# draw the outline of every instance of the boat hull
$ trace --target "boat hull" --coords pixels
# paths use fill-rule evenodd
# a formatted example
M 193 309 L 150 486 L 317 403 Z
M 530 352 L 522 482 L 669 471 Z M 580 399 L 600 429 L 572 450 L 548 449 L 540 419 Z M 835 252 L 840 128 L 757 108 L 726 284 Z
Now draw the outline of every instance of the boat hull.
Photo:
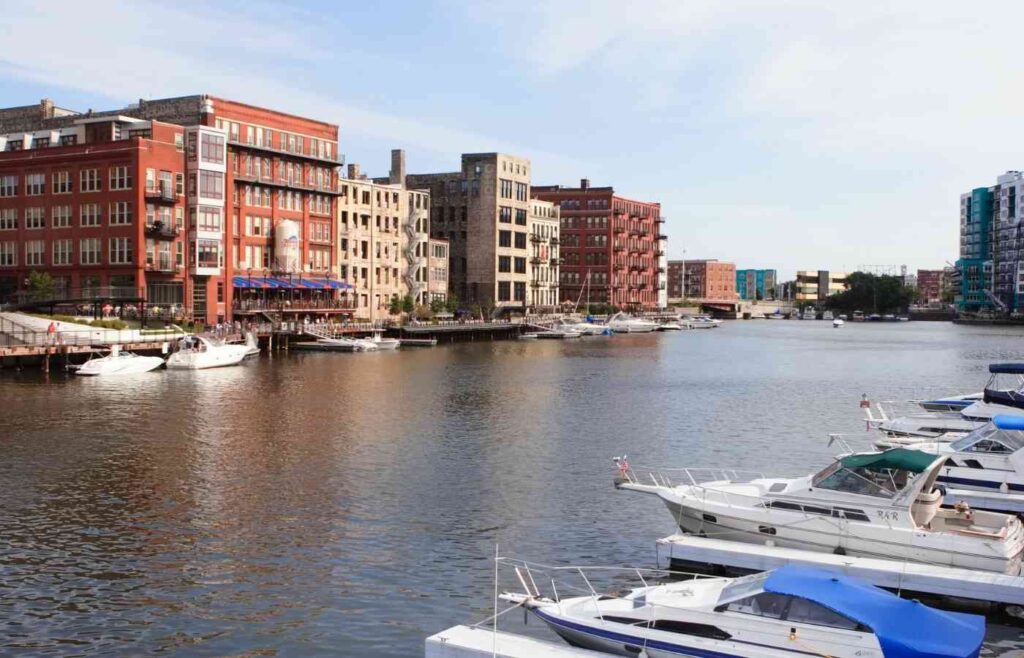
M 118 376 L 145 373 L 161 367 L 164 363 L 163 359 L 156 357 L 133 356 L 129 357 L 122 356 L 114 359 L 107 357 L 92 360 L 74 369 L 74 373 L 79 376 Z
M 198 370 L 232 366 L 237 365 L 247 357 L 247 349 L 241 346 L 235 346 L 238 348 L 222 352 L 218 351 L 203 353 L 185 353 L 179 352 L 171 355 L 167 361 L 167 369 Z
M 883 520 L 873 519 L 868 524 L 825 516 L 815 517 L 797 513 L 753 507 L 729 506 L 684 497 L 678 502 L 661 497 L 682 532 L 730 540 L 762 544 L 769 541 L 781 547 L 858 556 L 911 561 L 1019 575 L 1021 570 L 1021 553 L 1024 548 L 1024 534 L 1018 521 L 1012 539 L 999 546 L 991 546 L 979 539 L 973 542 L 960 541 L 960 550 L 952 550 L 958 537 L 950 533 L 932 533 L 924 529 L 893 532 L 894 526 Z M 867 510 L 871 514 L 878 516 L 877 511 Z

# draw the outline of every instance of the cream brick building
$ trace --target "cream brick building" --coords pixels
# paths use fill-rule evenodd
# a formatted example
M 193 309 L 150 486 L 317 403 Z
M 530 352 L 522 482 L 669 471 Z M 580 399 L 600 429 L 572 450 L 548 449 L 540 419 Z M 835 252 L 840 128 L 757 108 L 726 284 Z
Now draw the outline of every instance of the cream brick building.
M 449 244 L 447 239 L 430 238 L 428 242 L 428 303 L 436 300 L 447 301 L 448 297 L 449 273 Z
M 392 151 L 392 173 L 388 178 L 372 180 L 360 173 L 358 165 L 349 164 L 346 178 L 340 179 L 337 209 L 339 278 L 355 287 L 351 292 L 356 305 L 355 319 L 388 320 L 392 298 L 411 295 L 417 304 L 428 303 L 427 288 L 427 243 L 430 227 L 430 195 L 424 191 L 407 189 L 401 182 L 404 178 L 404 154 L 400 151 Z
M 458 172 L 410 175 L 406 177 L 407 188 L 429 190 L 431 201 L 431 237 L 448 239 L 450 248 L 449 291 L 462 303 L 524 308 L 527 304 L 529 276 L 527 262 L 529 257 L 530 163 L 528 159 L 500 153 L 478 153 L 462 155 L 462 168 Z
M 528 220 L 530 255 L 528 266 L 529 283 L 528 304 L 533 311 L 552 310 L 559 304 L 559 266 L 560 260 L 559 249 L 560 209 L 555 203 L 532 199 L 530 203 L 530 212 Z

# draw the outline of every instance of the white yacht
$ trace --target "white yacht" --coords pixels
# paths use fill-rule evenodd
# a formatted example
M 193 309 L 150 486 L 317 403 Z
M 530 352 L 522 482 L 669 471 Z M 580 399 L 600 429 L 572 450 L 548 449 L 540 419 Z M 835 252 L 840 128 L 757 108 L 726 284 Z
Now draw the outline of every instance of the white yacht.
M 716 319 L 706 315 L 701 315 L 690 318 L 685 318 L 684 322 L 689 329 L 709 329 L 718 327 L 722 324 L 722 320 Z
M 826 321 L 831 321 L 835 320 L 835 317 L 832 311 L 828 310 L 825 310 L 822 315 L 822 319 Z
M 245 332 L 245 345 L 247 349 L 246 354 L 246 358 L 256 357 L 260 355 L 261 351 L 259 347 L 256 335 L 252 332 Z
M 669 320 L 661 323 L 658 326 L 658 331 L 678 331 L 682 330 L 682 327 L 678 321 Z
M 658 325 L 652 321 L 631 316 L 623 312 L 619 312 L 607 319 L 606 326 L 616 333 L 647 333 L 655 331 Z
M 378 351 L 377 344 L 370 340 L 346 337 L 338 337 L 334 338 L 319 338 L 314 341 L 292 343 L 292 348 L 301 351 L 340 352 L 373 352 Z
M 578 333 L 583 336 L 610 335 L 612 332 L 608 326 L 584 322 L 575 322 L 566 320 L 557 323 L 553 325 L 553 329 Z
M 913 448 L 937 456 L 946 457 L 946 461 L 936 480 L 954 489 L 963 489 L 993 493 L 1018 495 L 1024 492 L 1024 416 L 996 415 L 993 420 L 965 436 L 950 443 L 933 442 L 915 444 Z
M 809 307 L 803 310 L 803 314 L 799 317 L 804 320 L 816 320 L 816 312 L 814 308 Z
M 400 345 L 400 339 L 383 337 L 382 332 L 374 332 L 369 338 L 363 339 L 374 344 L 378 350 L 392 350 L 397 349 Z
M 988 512 L 974 512 L 960 508 L 942 509 L 943 491 L 935 484 L 948 458 L 913 450 L 898 448 L 879 453 L 862 453 L 842 456 L 819 473 L 799 478 L 767 478 L 759 474 L 744 476 L 731 471 L 712 474 L 710 481 L 699 481 L 699 469 L 683 469 L 687 484 L 674 484 L 666 472 L 653 472 L 640 476 L 621 460 L 617 488 L 653 494 L 662 499 L 682 531 L 756 543 L 771 541 L 778 546 L 998 572 L 1016 576 L 1021 573 L 1021 554 L 1024 549 L 1024 528 L 1017 516 Z
M 832 322 L 834 328 L 838 328 L 844 325 L 845 321 L 844 320 L 839 318 L 834 318 Z
M 140 356 L 130 352 L 122 352 L 119 346 L 114 345 L 107 356 L 91 359 L 84 364 L 69 366 L 70 370 L 79 376 L 104 376 L 137 374 L 151 371 L 165 364 L 161 357 Z
M 525 607 L 571 645 L 615 655 L 660 658 L 683 656 L 778 658 L 786 656 L 830 656 L 836 658 L 963 658 L 979 656 L 985 633 L 985 617 L 933 609 L 916 601 L 906 600 L 860 580 L 836 572 L 788 564 L 775 570 L 736 578 L 695 577 L 632 571 L 640 586 L 623 591 L 620 582 L 631 574 L 610 572 L 617 580 L 614 594 L 598 593 L 592 584 L 609 576 L 609 570 L 578 568 L 556 572 L 560 579 L 576 572 L 578 577 L 559 586 L 555 577 L 550 578 L 551 597 L 542 595 L 536 583 L 545 582 L 537 567 L 517 567 L 516 574 L 525 592 L 502 594 L 501 599 Z M 566 595 L 581 590 L 584 595 Z
M 537 333 L 537 338 L 544 340 L 555 340 L 578 339 L 583 335 L 580 332 L 559 327 L 552 327 L 550 330 Z
M 195 370 L 237 365 L 247 356 L 249 349 L 246 345 L 234 344 L 226 344 L 219 341 L 215 341 L 203 336 L 188 336 L 178 342 L 177 350 L 168 357 L 166 364 L 169 369 L 184 369 Z

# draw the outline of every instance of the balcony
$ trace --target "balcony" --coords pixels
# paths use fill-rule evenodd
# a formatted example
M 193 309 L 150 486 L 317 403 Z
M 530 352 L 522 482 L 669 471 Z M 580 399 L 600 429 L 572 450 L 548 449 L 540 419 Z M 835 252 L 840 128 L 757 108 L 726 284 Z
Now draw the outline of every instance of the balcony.
M 541 264 L 541 263 L 543 259 L 539 256 L 535 256 L 530 259 L 531 264 L 537 265 Z
M 145 268 L 146 272 L 163 273 L 179 273 L 181 270 L 181 266 L 171 262 L 171 258 L 161 258 L 156 261 L 147 260 Z
M 144 198 L 148 201 L 160 203 L 168 203 L 173 204 L 178 200 L 174 190 L 173 184 L 160 180 L 158 186 L 154 187 L 147 186 L 144 192 Z
M 264 154 L 269 154 L 278 155 L 287 158 L 296 158 L 327 165 L 334 167 L 344 165 L 344 156 L 337 158 L 339 159 L 324 158 L 317 155 L 302 153 L 298 153 L 283 149 L 279 149 L 259 144 L 252 144 L 237 140 L 229 139 L 227 143 L 231 146 Z
M 554 236 L 552 236 L 549 241 L 551 245 L 556 245 L 560 244 L 560 241 L 558 237 Z
M 543 242 L 543 239 L 539 236 L 535 234 L 531 234 L 530 237 L 530 241 L 534 243 L 539 243 Z
M 338 197 L 342 194 L 333 186 L 324 185 L 326 186 L 306 185 L 300 182 L 280 178 L 275 179 L 239 172 L 234 172 L 233 177 L 235 182 L 246 182 L 279 189 L 295 190 Z
M 175 239 L 180 233 L 180 229 L 173 225 L 166 224 L 159 220 L 145 226 L 144 233 L 146 237 L 158 239 Z
M 537 288 L 541 287 L 542 283 L 540 281 L 534 280 L 530 282 L 531 287 Z
M 552 266 L 558 266 L 560 263 L 560 258 L 554 257 L 553 257 L 549 259 L 549 264 Z
M 668 236 L 667 235 L 662 233 L 658 233 L 656 237 L 656 239 L 660 241 L 667 240 Z

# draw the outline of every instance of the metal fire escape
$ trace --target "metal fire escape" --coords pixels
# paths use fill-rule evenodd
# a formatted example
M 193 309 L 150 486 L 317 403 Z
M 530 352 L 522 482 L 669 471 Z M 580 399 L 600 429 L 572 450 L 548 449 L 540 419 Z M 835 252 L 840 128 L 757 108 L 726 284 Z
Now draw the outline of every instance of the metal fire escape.
M 423 285 L 418 276 L 420 270 L 422 266 L 421 257 L 417 256 L 416 248 L 420 241 L 420 236 L 416 229 L 416 219 L 414 211 L 410 208 L 407 220 L 403 228 L 408 239 L 404 252 L 407 263 L 407 268 L 404 278 L 409 291 L 414 300 L 418 299 L 422 291 Z

